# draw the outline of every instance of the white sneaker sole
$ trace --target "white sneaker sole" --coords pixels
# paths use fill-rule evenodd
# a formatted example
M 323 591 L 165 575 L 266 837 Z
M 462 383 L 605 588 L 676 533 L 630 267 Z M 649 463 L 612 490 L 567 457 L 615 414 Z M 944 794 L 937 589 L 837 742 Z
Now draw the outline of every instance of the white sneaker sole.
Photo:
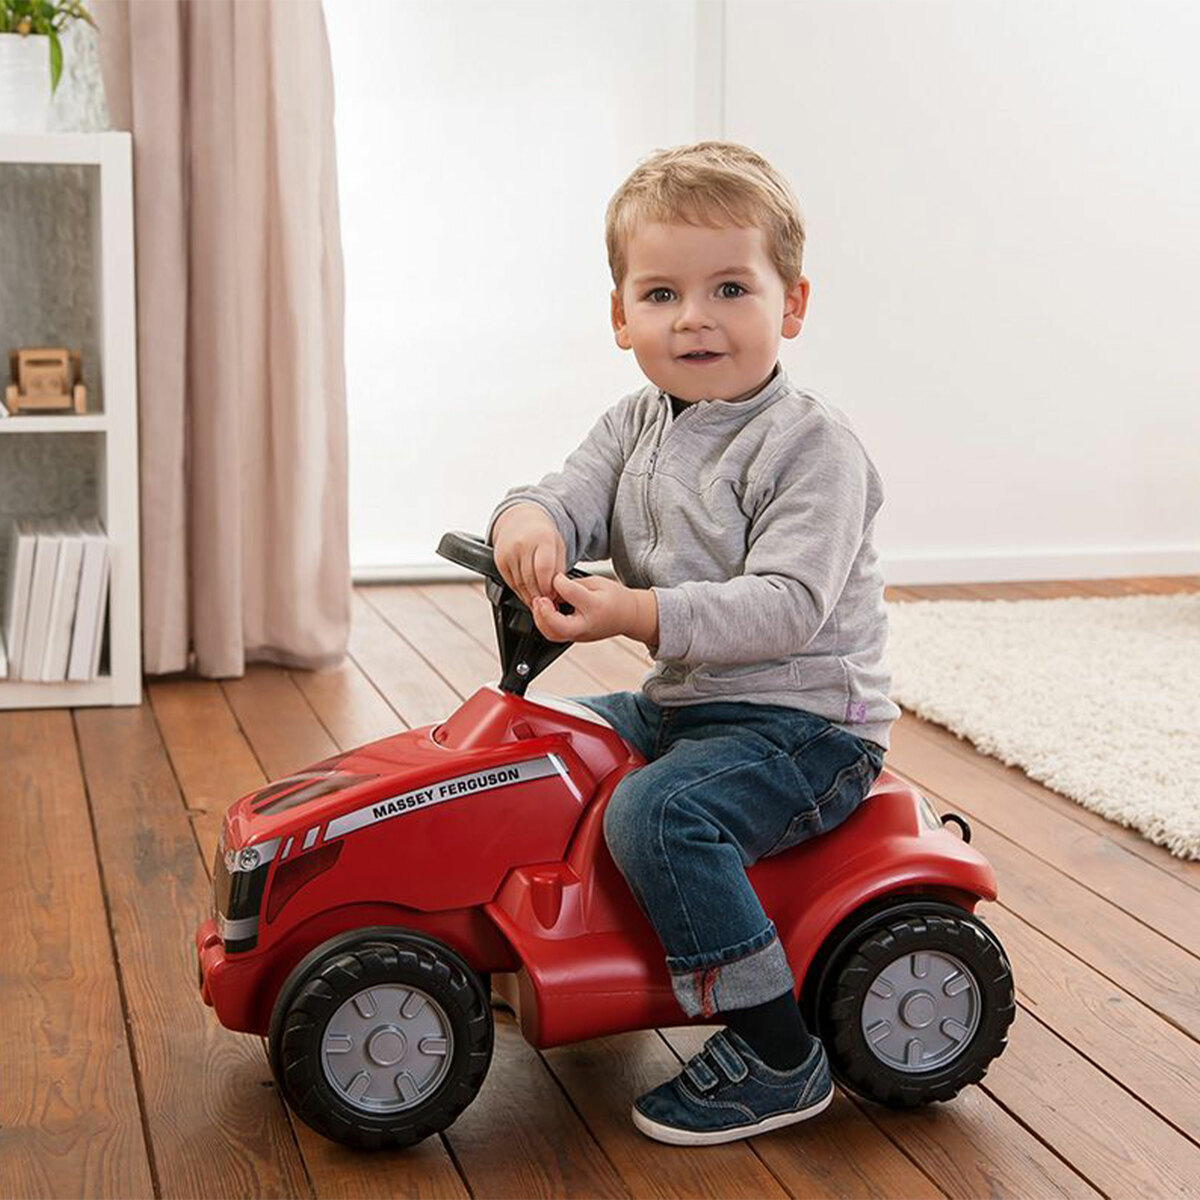
M 729 1129 L 703 1132 L 686 1130 L 658 1123 L 645 1116 L 634 1106 L 632 1110 L 633 1121 L 637 1128 L 649 1137 L 662 1142 L 677 1145 L 706 1145 L 723 1143 L 753 1136 L 803 1121 L 817 1115 L 828 1107 L 834 1098 L 835 1090 L 832 1086 L 827 1096 L 802 1110 L 777 1114 L 750 1125 L 733 1127 Z

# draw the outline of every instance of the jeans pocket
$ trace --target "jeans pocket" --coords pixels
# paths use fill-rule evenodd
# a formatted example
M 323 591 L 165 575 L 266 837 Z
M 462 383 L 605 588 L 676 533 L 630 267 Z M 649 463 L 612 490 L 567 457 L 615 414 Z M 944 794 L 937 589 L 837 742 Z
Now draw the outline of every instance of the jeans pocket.
M 763 857 L 776 855 L 808 839 L 829 832 L 843 822 L 863 803 L 880 771 L 882 763 L 878 752 L 863 748 L 854 759 L 837 770 L 831 783 L 810 805 L 795 815 L 777 844 Z M 803 772 L 803 766 L 798 763 L 797 768 Z

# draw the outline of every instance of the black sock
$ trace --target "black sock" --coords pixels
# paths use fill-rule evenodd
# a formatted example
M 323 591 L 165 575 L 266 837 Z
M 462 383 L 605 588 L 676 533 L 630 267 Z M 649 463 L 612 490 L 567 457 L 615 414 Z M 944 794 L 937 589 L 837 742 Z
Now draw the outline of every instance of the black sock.
M 729 1026 L 747 1042 L 762 1061 L 776 1070 L 791 1070 L 805 1061 L 815 1043 L 807 1030 L 793 995 L 788 991 L 773 1000 L 753 1007 L 728 1011 L 721 1014 Z

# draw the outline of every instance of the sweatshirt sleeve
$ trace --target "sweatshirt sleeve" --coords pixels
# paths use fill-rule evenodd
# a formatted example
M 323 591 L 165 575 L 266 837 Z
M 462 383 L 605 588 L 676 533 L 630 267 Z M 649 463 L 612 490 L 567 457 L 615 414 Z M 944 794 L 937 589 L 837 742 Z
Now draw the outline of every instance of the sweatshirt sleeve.
M 673 587 L 653 587 L 658 602 L 660 637 L 655 659 L 728 664 L 761 662 L 797 654 L 815 637 L 839 599 L 868 529 L 883 501 L 880 477 L 856 437 L 847 428 L 827 420 L 797 425 L 795 437 L 785 437 L 752 483 L 753 513 L 747 531 L 747 550 L 743 574 L 726 581 L 688 581 Z
M 567 567 L 579 561 L 601 560 L 609 556 L 609 527 L 617 486 L 625 461 L 623 430 L 632 406 L 639 393 L 634 393 L 613 406 L 598 419 L 585 439 L 567 458 L 561 471 L 547 473 L 537 485 L 520 485 L 509 490 L 489 517 L 486 540 L 490 546 L 496 520 L 503 511 L 519 503 L 536 503 L 546 510 L 554 521 L 564 541 Z

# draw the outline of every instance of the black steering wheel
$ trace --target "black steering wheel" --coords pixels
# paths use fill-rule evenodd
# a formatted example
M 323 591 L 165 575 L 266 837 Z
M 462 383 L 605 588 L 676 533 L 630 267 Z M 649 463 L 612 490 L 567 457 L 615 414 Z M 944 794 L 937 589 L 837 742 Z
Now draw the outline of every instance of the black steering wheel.
M 461 531 L 452 531 L 444 534 L 438 543 L 437 552 L 440 556 L 476 572 L 505 588 L 510 587 L 495 563 L 493 548 L 483 538 Z M 565 572 L 569 578 L 586 578 L 589 573 L 573 567 Z M 560 611 L 568 614 L 575 610 L 565 603 L 559 605 Z
M 493 548 L 482 538 L 460 531 L 443 534 L 437 549 L 438 555 L 485 576 L 487 595 L 492 604 L 503 674 L 499 685 L 502 690 L 522 696 L 530 681 L 569 647 L 570 642 L 551 642 L 537 629 L 531 611 L 504 579 L 495 563 Z M 573 567 L 565 573 L 572 578 L 586 577 L 589 573 Z M 560 612 L 568 615 L 575 610 L 563 601 L 557 605 Z

